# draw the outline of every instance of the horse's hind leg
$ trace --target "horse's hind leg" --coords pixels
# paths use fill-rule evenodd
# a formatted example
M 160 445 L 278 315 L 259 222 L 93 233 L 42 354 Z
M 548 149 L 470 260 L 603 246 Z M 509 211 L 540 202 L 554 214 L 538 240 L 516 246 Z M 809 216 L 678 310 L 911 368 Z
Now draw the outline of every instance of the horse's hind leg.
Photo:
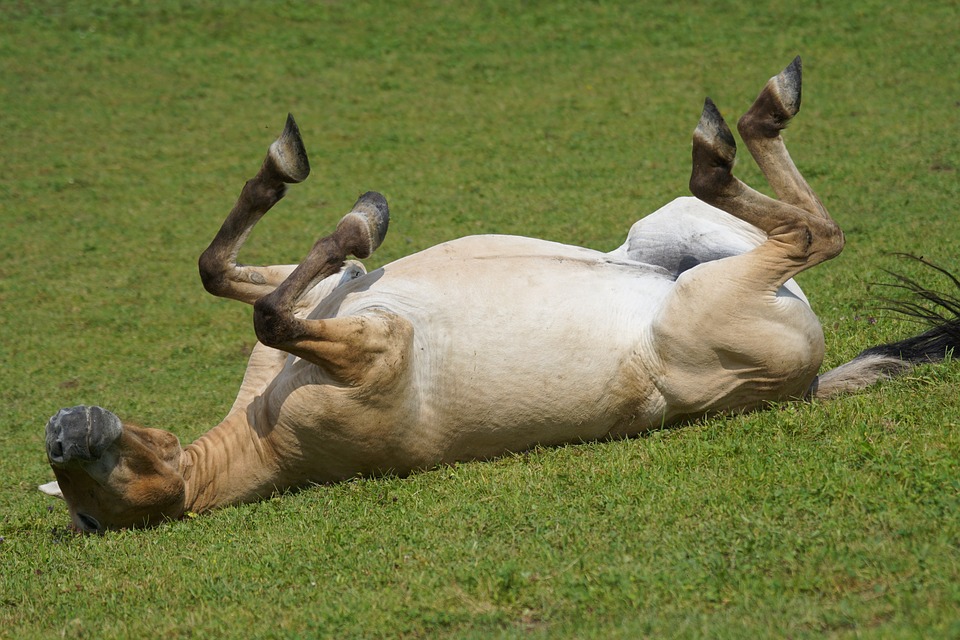
M 790 277 L 841 252 L 844 237 L 790 161 L 778 134 L 799 105 L 799 63 L 769 83 L 743 122 L 747 142 L 781 200 L 762 195 L 738 180 L 732 173 L 736 150 L 733 136 L 714 104 L 707 100 L 693 139 L 693 168 L 689 187 L 698 198 L 762 230 L 767 237 L 751 251 L 698 265 L 680 275 L 651 327 L 661 372 L 655 381 L 674 416 L 696 416 L 710 411 L 752 409 L 767 401 L 805 396 L 822 362 L 824 351 L 823 330 L 807 303 L 780 288 Z
M 839 254 L 843 246 L 843 233 L 815 198 L 804 200 L 798 187 L 791 191 L 791 179 L 781 179 L 780 173 L 793 165 L 780 142 L 783 155 L 775 155 L 761 165 L 774 176 L 773 182 L 786 196 L 783 201 L 773 199 L 750 188 L 732 174 L 736 150 L 734 138 L 713 102 L 707 98 L 701 119 L 693 135 L 693 166 L 689 188 L 698 198 L 757 227 L 767 234 L 768 240 L 755 250 L 768 258 L 756 262 L 765 272 L 766 285 L 776 289 L 788 279 L 802 271 Z
M 206 289 L 212 294 L 253 304 L 256 300 L 275 289 L 293 270 L 295 266 L 279 266 L 257 267 L 237 264 L 238 253 L 254 225 L 284 196 L 287 184 L 301 182 L 309 175 L 310 167 L 298 128 L 292 116 L 288 115 L 283 133 L 272 143 L 257 175 L 245 184 L 236 203 L 208 248 L 204 251 L 199 260 L 200 275 Z
M 339 271 L 348 255 L 366 259 L 380 244 L 386 233 L 389 220 L 388 206 L 383 196 L 375 192 L 368 192 L 360 197 L 351 211 L 341 220 L 333 233 L 318 240 L 299 266 L 271 293 L 260 298 L 254 305 L 254 324 L 258 339 L 268 346 L 285 351 L 321 366 L 333 376 L 347 383 L 356 384 L 368 378 L 377 358 L 399 344 L 388 337 L 406 335 L 402 320 L 386 312 L 363 315 L 316 319 L 299 317 L 296 313 L 300 299 L 321 280 Z
M 829 215 L 817 196 L 796 167 L 786 148 L 781 132 L 799 111 L 801 102 L 802 64 L 799 56 L 779 74 L 768 81 L 749 110 L 738 121 L 737 128 L 748 149 L 776 194 L 782 200 L 829 219 Z

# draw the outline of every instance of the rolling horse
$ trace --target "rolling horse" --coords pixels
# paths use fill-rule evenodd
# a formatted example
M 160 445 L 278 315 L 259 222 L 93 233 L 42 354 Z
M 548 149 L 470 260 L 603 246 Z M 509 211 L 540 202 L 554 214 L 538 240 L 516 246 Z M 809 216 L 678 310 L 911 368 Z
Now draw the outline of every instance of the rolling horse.
M 443 243 L 368 272 L 356 259 L 368 258 L 384 240 L 390 218 L 386 200 L 377 192 L 364 193 L 331 233 L 319 239 L 298 266 L 248 266 L 237 261 L 240 249 L 257 222 L 284 196 L 288 186 L 308 177 L 309 163 L 297 125 L 291 117 L 198 263 L 203 284 L 210 293 L 252 305 L 257 340 L 236 399 L 224 420 L 185 448 L 170 431 L 133 425 L 97 405 L 61 409 L 46 425 L 46 454 L 57 480 L 41 488 L 65 499 L 74 527 L 87 532 L 150 525 L 223 506 L 254 501 L 287 489 L 367 475 L 402 474 L 458 461 L 485 459 L 537 446 L 628 437 L 714 413 L 752 411 L 772 402 L 826 397 L 863 388 L 923 361 L 941 359 L 960 342 L 957 320 L 949 317 L 920 336 L 867 350 L 850 362 L 818 375 L 825 349 L 823 330 L 793 276 L 840 254 L 845 236 L 791 160 L 780 133 L 800 110 L 801 64 L 799 57 L 767 83 L 737 126 L 741 137 L 777 197 L 757 193 L 733 175 L 736 142 L 714 103 L 707 99 L 693 137 L 691 197 L 681 197 L 635 223 L 622 246 L 608 253 L 526 237 L 478 235 Z

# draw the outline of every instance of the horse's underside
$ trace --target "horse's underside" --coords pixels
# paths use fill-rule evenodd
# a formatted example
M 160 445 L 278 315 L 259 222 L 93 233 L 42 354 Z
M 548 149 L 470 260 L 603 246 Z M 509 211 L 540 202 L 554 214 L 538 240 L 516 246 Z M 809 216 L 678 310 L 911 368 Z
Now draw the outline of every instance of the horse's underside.
M 714 412 L 751 410 L 773 401 L 819 397 L 857 389 L 922 361 L 938 359 L 960 342 L 952 315 L 923 336 L 872 350 L 818 378 L 824 350 L 822 329 L 792 276 L 840 253 L 844 236 L 787 155 L 780 132 L 800 108 L 800 59 L 770 81 L 739 124 L 740 135 L 779 199 L 768 198 L 733 177 L 734 138 L 709 99 L 694 135 L 691 188 L 696 198 L 680 198 L 635 224 L 622 247 L 607 253 L 535 239 L 505 236 L 474 236 L 441 244 L 368 273 L 348 256 L 368 257 L 385 238 L 389 216 L 386 201 L 377 193 L 364 194 L 331 234 L 320 239 L 300 265 L 259 267 L 238 264 L 236 256 L 255 223 L 283 196 L 287 184 L 305 180 L 310 165 L 292 117 L 199 262 L 204 285 L 212 294 L 252 304 L 258 341 L 234 405 L 222 423 L 184 449 L 169 432 L 127 425 L 100 407 L 77 407 L 59 412 L 47 425 L 47 454 L 76 527 L 89 531 L 146 524 L 266 496 L 277 490 L 365 474 L 403 473 L 455 460 L 482 459 L 535 446 L 627 436 Z

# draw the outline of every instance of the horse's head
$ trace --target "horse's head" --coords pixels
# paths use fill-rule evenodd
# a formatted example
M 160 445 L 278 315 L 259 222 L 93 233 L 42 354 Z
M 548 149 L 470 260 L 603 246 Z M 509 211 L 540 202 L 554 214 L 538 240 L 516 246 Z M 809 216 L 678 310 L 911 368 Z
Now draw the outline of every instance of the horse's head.
M 180 471 L 181 447 L 175 435 L 162 430 L 144 428 L 122 423 L 116 415 L 97 406 L 79 406 L 59 411 L 46 425 L 46 452 L 58 482 L 41 488 L 46 492 L 64 497 L 74 526 L 85 532 L 101 532 L 105 530 L 156 525 L 166 519 L 181 517 L 184 510 L 185 486 Z

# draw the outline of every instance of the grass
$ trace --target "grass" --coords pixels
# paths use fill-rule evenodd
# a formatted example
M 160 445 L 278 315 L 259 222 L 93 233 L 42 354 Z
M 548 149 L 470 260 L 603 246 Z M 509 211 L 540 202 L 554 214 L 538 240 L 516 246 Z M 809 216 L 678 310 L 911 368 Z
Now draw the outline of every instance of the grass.
M 957 102 L 959 5 L 949 0 L 911 5 L 864 0 L 842 3 L 487 2 L 337 3 L 24 2 L 0 0 L 0 125 L 6 150 L 0 161 L 0 302 L 3 318 L 0 378 L 0 637 L 718 637 L 957 637 L 960 633 L 958 366 L 925 367 L 906 378 L 831 403 L 779 406 L 751 415 L 716 419 L 630 441 L 536 450 L 497 461 L 321 487 L 148 530 L 82 538 L 65 532 L 66 510 L 34 489 L 51 478 L 42 450 L 43 424 L 60 406 L 97 403 L 140 423 L 172 429 L 188 442 L 216 422 L 232 402 L 253 338 L 249 309 L 204 294 L 194 264 L 290 110 L 302 128 L 315 173 L 259 226 L 244 257 L 248 262 L 295 262 L 365 189 L 384 191 L 394 212 L 390 236 L 370 266 L 467 233 L 519 233 L 608 250 L 620 244 L 631 222 L 687 190 L 690 135 L 706 94 L 733 120 L 767 79 L 800 52 L 805 66 L 804 108 L 787 137 L 792 154 L 847 234 L 845 254 L 800 278 L 827 330 L 829 367 L 917 328 L 876 310 L 871 284 L 901 265 L 888 252 L 919 252 L 956 269 L 960 110 Z M 763 187 L 757 170 L 746 160 L 737 169 L 745 181 Z

